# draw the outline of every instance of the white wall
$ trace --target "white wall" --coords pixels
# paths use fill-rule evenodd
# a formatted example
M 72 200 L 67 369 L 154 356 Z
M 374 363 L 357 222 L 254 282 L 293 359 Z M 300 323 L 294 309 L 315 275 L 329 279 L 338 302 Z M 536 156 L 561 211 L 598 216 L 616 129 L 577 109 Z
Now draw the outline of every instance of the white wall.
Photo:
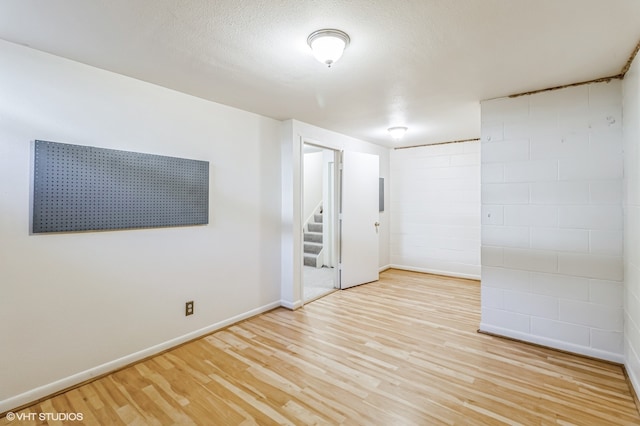
M 321 150 L 317 152 L 304 153 L 303 170 L 303 215 L 302 217 L 304 222 L 308 221 L 309 219 L 323 199 L 323 181 L 324 162 L 323 160 L 324 154 Z
M 199 335 L 217 327 L 280 304 L 280 142 L 281 122 L 207 101 L 9 43 L 0 40 L 0 384 L 0 413 L 12 408 Z M 30 142 L 39 139 L 205 160 L 210 162 L 210 223 L 206 226 L 108 232 L 96 232 L 29 236 Z M 195 315 L 184 317 L 185 301 L 195 300 Z
M 393 267 L 418 271 L 476 279 L 480 279 L 480 142 L 465 142 L 395 150 L 391 154 L 391 172 L 393 176 L 390 193 L 391 229 L 390 244 L 390 259 Z
M 622 171 L 622 127 L 621 82 L 615 80 L 608 83 L 585 85 L 515 98 L 503 98 L 482 102 L 482 330 L 619 362 L 623 360 Z
M 385 178 L 385 198 L 389 192 L 389 149 L 364 141 L 295 120 L 287 120 L 282 124 L 281 141 L 282 226 L 281 255 L 282 260 L 281 279 L 281 302 L 283 306 L 294 309 L 301 306 L 302 258 L 302 231 L 303 220 L 301 210 L 301 159 L 302 145 L 306 142 L 333 149 L 368 153 L 378 155 L 380 160 L 380 177 Z M 379 265 L 381 269 L 387 268 L 389 264 L 389 232 L 390 222 L 388 208 L 386 212 L 380 212 L 379 249 Z
M 624 349 L 626 369 L 637 393 L 640 393 L 640 57 L 636 57 L 623 82 L 623 110 L 624 114 L 623 125 L 625 163 L 624 168 L 625 172 L 624 181 L 624 235 L 625 247 L 624 251 L 625 305 L 624 315 L 625 333 Z

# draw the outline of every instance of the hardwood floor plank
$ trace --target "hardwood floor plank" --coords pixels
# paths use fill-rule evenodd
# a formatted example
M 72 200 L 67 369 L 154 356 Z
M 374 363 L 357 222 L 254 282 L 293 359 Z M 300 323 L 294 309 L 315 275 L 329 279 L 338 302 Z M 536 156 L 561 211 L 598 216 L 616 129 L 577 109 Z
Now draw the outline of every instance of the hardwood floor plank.
M 308 425 L 439 425 L 477 424 L 490 425 L 639 425 L 640 418 L 621 366 L 476 332 L 480 319 L 480 287 L 475 281 L 393 270 L 382 272 L 380 281 L 331 294 L 295 311 L 277 309 L 250 319 L 24 409 L 21 413 L 83 412 L 84 424 L 159 425 L 171 424 L 190 425 Z M 22 424 L 62 424 L 54 422 L 29 421 Z M 2 418 L 0 425 L 16 424 Z

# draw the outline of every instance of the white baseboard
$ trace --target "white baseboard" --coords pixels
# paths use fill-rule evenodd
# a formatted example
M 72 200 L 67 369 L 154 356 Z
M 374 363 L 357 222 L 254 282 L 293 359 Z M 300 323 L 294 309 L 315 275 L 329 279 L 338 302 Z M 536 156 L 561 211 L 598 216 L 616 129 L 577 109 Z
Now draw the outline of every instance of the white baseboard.
M 280 302 L 280 306 L 291 310 L 295 310 L 303 306 L 302 301 L 298 300 L 298 301 L 293 302 L 282 300 Z
M 0 413 L 4 413 L 16 408 L 29 404 L 99 376 L 104 375 L 141 360 L 177 346 L 181 344 L 198 338 L 243 320 L 281 306 L 280 301 L 276 301 L 197 330 L 148 348 L 75 374 L 6 399 L 0 401 Z
M 636 395 L 640 396 L 640 378 L 635 373 L 640 371 L 640 358 L 631 345 L 630 341 L 625 341 L 625 369 L 630 382 L 636 394 Z
M 516 331 L 481 323 L 480 326 L 480 331 L 536 344 L 547 347 L 586 356 L 613 362 L 620 364 L 624 364 L 624 355 L 569 343 L 531 334 Z
M 392 268 L 393 267 L 389 264 L 386 265 L 379 268 L 379 273 L 381 273 L 387 270 Z
M 391 264 L 387 267 L 390 268 L 415 272 L 427 273 L 432 274 L 452 277 L 459 278 L 476 280 L 480 280 L 480 275 L 472 274 L 466 274 L 448 271 L 437 270 L 425 268 L 421 268 L 403 265 Z

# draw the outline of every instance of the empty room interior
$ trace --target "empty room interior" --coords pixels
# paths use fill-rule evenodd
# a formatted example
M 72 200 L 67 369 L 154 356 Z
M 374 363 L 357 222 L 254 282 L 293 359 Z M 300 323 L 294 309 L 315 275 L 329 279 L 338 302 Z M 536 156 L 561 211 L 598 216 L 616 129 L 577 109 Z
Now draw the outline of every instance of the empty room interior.
M 4 0 L 0 4 L 0 424 L 249 424 L 406 425 L 459 424 L 640 425 L 640 54 L 640 3 L 636 0 L 411 0 L 155 1 Z

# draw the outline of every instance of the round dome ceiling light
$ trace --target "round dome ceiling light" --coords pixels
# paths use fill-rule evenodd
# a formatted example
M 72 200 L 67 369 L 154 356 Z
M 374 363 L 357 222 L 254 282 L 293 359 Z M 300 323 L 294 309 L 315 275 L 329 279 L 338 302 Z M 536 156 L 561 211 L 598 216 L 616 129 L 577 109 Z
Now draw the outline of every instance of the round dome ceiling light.
M 397 126 L 399 127 L 392 127 L 388 129 L 388 131 L 394 140 L 399 141 L 400 141 L 408 129 L 406 128 L 408 127 Z
M 311 49 L 315 58 L 320 62 L 330 67 L 339 59 L 350 42 L 350 37 L 343 31 L 335 29 L 322 29 L 316 31 L 309 35 L 307 42 Z

